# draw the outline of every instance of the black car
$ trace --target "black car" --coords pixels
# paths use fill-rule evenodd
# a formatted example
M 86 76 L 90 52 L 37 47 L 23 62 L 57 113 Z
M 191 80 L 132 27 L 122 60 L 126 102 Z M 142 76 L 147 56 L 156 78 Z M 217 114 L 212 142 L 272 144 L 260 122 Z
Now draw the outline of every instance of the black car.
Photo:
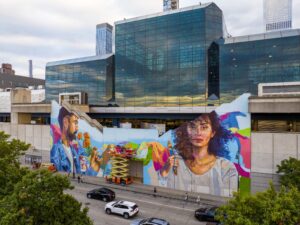
M 94 189 L 88 192 L 87 193 L 87 198 L 90 198 L 102 200 L 106 202 L 111 201 L 113 201 L 115 198 L 115 192 L 107 188 L 96 188 L 98 189 Z
M 218 221 L 214 218 L 216 213 L 216 211 L 218 207 L 208 207 L 206 208 L 200 208 L 195 211 L 195 216 L 199 221 L 203 221 L 219 223 L 219 221 Z
M 170 225 L 170 223 L 163 219 L 157 218 L 149 218 L 145 219 L 137 219 L 132 221 L 130 225 Z

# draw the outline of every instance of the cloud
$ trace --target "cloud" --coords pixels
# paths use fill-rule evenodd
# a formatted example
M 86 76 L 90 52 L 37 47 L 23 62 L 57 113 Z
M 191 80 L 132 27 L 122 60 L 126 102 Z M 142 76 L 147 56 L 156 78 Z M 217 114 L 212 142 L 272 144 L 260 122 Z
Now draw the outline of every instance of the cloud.
M 95 54 L 95 44 L 96 24 L 107 22 L 113 25 L 115 21 L 156 13 L 162 11 L 162 0 L 143 1 L 141 0 L 70 0 L 26 0 L 26 3 L 22 0 L 0 0 L 0 63 L 11 63 L 17 74 L 22 75 L 28 75 L 28 60 L 32 58 L 34 67 L 34 76 L 40 78 L 44 78 L 45 74 L 45 66 L 47 62 L 80 57 L 90 56 Z M 229 33 L 234 36 L 251 34 L 263 32 L 263 14 L 262 9 L 263 5 L 262 0 L 215 0 L 214 2 L 222 9 Z M 300 0 L 294 1 L 293 22 L 293 27 L 300 27 L 300 14 L 296 13 L 300 6 Z M 199 4 L 199 0 L 180 0 L 180 7 L 184 7 Z M 206 0 L 201 3 L 210 2 Z

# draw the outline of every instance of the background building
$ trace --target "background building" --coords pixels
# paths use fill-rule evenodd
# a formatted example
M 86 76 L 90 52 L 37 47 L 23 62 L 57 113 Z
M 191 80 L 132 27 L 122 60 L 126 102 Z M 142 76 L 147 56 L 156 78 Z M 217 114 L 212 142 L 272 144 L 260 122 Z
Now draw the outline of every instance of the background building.
M 98 24 L 96 27 L 96 55 L 98 56 L 112 53 L 112 38 L 113 28 L 110 24 L 106 23 L 101 23 L 103 24 Z
M 87 99 L 86 103 L 93 105 L 107 104 L 114 99 L 114 75 L 113 71 L 114 67 L 114 58 L 111 54 L 106 55 L 87 57 L 46 63 L 46 100 L 49 102 L 53 100 L 59 101 L 59 94 L 64 93 L 75 93 L 82 92 L 87 94 Z
M 219 51 L 219 76 L 215 76 L 219 79 L 219 84 L 210 83 L 220 88 L 220 99 L 221 103 L 229 102 L 231 101 L 243 93 L 250 93 L 257 96 L 259 83 L 282 82 L 300 81 L 300 29 L 295 29 L 293 30 L 280 31 L 269 33 L 246 36 L 234 37 L 220 40 Z M 209 87 L 213 88 L 210 84 Z
M 207 98 L 207 52 L 210 45 L 213 41 L 223 36 L 222 11 L 213 3 L 209 3 L 196 6 L 136 18 L 115 22 L 116 32 L 115 54 L 116 58 L 116 103 L 121 107 L 195 107 L 208 105 Z
M 26 88 L 30 87 L 31 86 L 36 88 L 39 86 L 40 86 L 44 87 L 45 83 L 45 80 L 36 78 L 32 78 L 24 76 L 15 75 L 15 71 L 12 68 L 11 64 L 2 64 L 2 66 L 0 69 L 0 88 L 9 90 L 10 89 L 19 87 Z
M 292 0 L 264 0 L 264 23 L 266 31 L 280 30 L 293 28 L 292 27 Z
M 179 0 L 163 0 L 163 11 L 167 11 L 177 9 L 179 8 Z
M 251 173 L 251 192 L 263 190 L 267 187 L 270 179 L 277 184 L 276 165 L 283 159 L 300 156 L 300 111 L 299 107 L 300 57 L 300 30 L 294 29 L 228 38 L 222 31 L 223 18 L 222 11 L 213 3 L 209 3 L 116 22 L 116 51 L 115 56 L 111 54 L 48 63 L 46 67 L 46 92 L 47 104 L 28 104 L 14 103 L 11 107 L 11 122 L 3 120 L 0 124 L 0 129 L 11 135 L 32 144 L 33 148 L 43 151 L 31 151 L 32 155 L 40 154 L 45 162 L 49 159 L 50 125 L 29 124 L 33 118 L 42 118 L 45 122 L 50 116 L 50 100 L 58 100 L 60 95 L 68 96 L 68 100 L 73 101 L 75 94 L 87 93 L 88 105 L 82 105 L 83 110 L 77 105 L 73 105 L 78 112 L 86 112 L 88 116 L 99 121 L 104 126 L 111 127 L 116 126 L 137 128 L 164 124 L 165 131 L 177 127 L 185 121 L 194 119 L 202 113 L 210 112 L 222 103 L 228 103 L 243 93 L 248 92 L 252 94 L 248 102 L 251 115 L 251 150 Z M 263 85 L 262 92 L 258 87 L 264 83 L 273 83 Z

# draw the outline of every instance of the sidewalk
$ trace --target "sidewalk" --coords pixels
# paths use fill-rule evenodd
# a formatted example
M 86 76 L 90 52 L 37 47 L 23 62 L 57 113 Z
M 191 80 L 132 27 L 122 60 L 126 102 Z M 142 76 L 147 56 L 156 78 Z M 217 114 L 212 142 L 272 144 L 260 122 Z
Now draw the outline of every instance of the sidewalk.
M 200 196 L 200 203 L 203 204 L 215 206 L 219 206 L 225 204 L 230 198 L 227 197 L 217 196 L 206 194 L 176 190 L 157 186 L 145 185 L 141 183 L 135 182 L 129 185 L 124 186 L 112 183 L 107 183 L 103 177 L 99 177 L 83 176 L 81 181 L 84 183 L 101 186 L 110 188 L 129 191 L 137 193 L 140 193 L 148 195 L 154 195 L 154 187 L 156 187 L 156 197 L 162 197 L 179 200 L 185 201 L 186 193 L 188 193 L 188 198 L 187 202 L 198 203 L 197 200 L 198 196 Z M 73 181 L 77 180 L 77 176 Z M 71 175 L 70 179 L 73 179 Z

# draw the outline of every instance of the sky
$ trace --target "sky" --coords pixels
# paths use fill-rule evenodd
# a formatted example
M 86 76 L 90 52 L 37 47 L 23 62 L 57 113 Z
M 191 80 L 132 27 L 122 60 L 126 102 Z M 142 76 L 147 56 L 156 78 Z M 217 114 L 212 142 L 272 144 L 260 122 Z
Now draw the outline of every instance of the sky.
M 33 77 L 45 79 L 45 67 L 47 62 L 90 56 L 95 55 L 96 24 L 107 22 L 113 25 L 115 21 L 151 14 L 163 11 L 163 0 L 84 0 L 25 0 L 0 0 L 0 64 L 5 63 L 11 63 L 17 75 L 28 76 L 28 59 L 33 60 Z M 263 25 L 263 0 L 215 0 L 214 2 L 222 9 L 225 19 L 228 32 L 233 36 L 239 36 L 260 33 L 264 32 Z M 293 0 L 293 28 L 300 28 L 300 0 Z M 180 8 L 209 2 L 209 0 L 179 0 Z

